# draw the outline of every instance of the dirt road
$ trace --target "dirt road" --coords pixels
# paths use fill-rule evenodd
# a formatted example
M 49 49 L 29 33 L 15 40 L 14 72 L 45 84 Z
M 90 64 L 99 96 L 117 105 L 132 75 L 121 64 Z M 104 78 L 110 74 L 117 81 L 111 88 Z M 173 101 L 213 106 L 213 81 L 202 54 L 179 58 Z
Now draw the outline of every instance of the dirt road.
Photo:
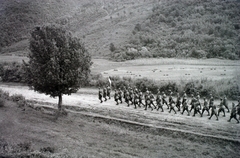
M 78 93 L 68 96 L 63 96 L 63 102 L 69 112 L 68 116 L 57 121 L 55 130 L 51 129 L 52 123 L 44 119 L 42 121 L 33 119 L 29 126 L 33 126 L 30 131 L 33 130 L 39 134 L 40 131 L 44 132 L 49 138 L 47 142 L 45 135 L 42 141 L 57 147 L 61 151 L 65 148 L 53 143 L 54 141 L 63 143 L 67 149 L 74 153 L 85 153 L 81 150 L 78 152 L 73 149 L 74 142 L 81 146 L 85 143 L 80 141 L 86 141 L 85 147 L 87 155 L 92 157 L 102 153 L 99 157 L 146 157 L 145 153 L 150 157 L 157 157 L 162 156 L 169 157 L 180 156 L 178 157 L 192 156 L 191 151 L 201 157 L 228 157 L 239 156 L 240 133 L 240 125 L 233 120 L 230 123 L 226 120 L 229 119 L 229 113 L 224 117 L 220 116 L 219 122 L 214 117 L 209 121 L 206 113 L 202 118 L 198 115 L 195 117 L 180 114 L 168 113 L 166 106 L 164 112 L 156 111 L 146 111 L 142 108 L 134 109 L 133 106 L 127 107 L 125 103 L 121 104 L 117 106 L 112 99 L 100 104 L 97 98 L 97 89 L 81 89 Z M 27 98 L 25 99 L 37 101 L 34 106 L 56 107 L 57 99 L 51 98 L 45 95 L 34 92 L 27 87 L 21 86 L 16 86 L 0 85 L 0 88 L 12 94 L 21 94 Z M 86 131 L 78 132 L 77 124 L 79 123 L 78 117 L 82 119 Z M 40 129 L 46 123 L 47 129 Z M 86 148 L 86 146 L 91 147 L 91 150 Z M 41 127 L 34 129 L 36 125 Z M 96 126 L 97 130 L 90 126 Z M 24 118 L 27 123 L 27 125 L 29 121 Z M 171 150 L 166 151 L 167 147 Z M 64 138 L 60 137 L 64 134 Z M 186 152 L 184 148 L 188 148 Z M 34 121 L 37 124 L 33 125 Z M 94 151 L 99 149 L 99 152 Z M 66 129 L 63 127 L 67 125 Z M 90 138 L 84 138 L 90 136 Z M 69 141 L 67 144 L 65 141 Z

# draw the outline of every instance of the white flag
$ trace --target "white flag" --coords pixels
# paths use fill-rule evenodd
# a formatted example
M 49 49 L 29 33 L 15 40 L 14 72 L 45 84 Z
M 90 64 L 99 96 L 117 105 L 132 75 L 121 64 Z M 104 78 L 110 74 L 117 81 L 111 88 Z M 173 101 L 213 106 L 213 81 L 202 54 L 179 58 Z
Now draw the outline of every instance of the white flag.
M 108 79 L 110 85 L 111 87 L 111 80 L 109 76 Z

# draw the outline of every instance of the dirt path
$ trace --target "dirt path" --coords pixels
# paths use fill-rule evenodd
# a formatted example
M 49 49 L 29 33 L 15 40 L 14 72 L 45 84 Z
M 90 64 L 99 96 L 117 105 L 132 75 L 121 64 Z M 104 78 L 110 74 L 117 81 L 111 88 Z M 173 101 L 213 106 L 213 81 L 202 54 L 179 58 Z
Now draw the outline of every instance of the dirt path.
M 220 121 L 208 120 L 205 115 L 202 119 L 198 116 L 195 117 L 178 114 L 169 114 L 165 108 L 165 112 L 153 111 L 146 111 L 142 108 L 134 109 L 133 106 L 128 107 L 124 103 L 116 106 L 112 99 L 101 104 L 97 99 L 97 89 L 81 89 L 79 92 L 70 96 L 64 96 L 63 101 L 69 112 L 68 116 L 59 118 L 58 120 L 54 120 L 51 116 L 29 108 L 24 111 L 17 109 L 15 105 L 7 103 L 6 107 L 0 110 L 0 131 L 1 133 L 0 140 L 4 140 L 11 144 L 15 144 L 26 141 L 32 142 L 32 148 L 35 150 L 50 146 L 56 149 L 53 157 L 67 157 L 64 155 L 70 155 L 70 157 L 240 157 L 239 144 L 231 140 L 240 140 L 239 136 L 240 126 L 233 121 L 229 123 L 226 121 L 229 116 L 229 112 L 226 118 L 220 117 Z M 55 107 L 57 100 L 44 95 L 34 92 L 23 86 L 14 86 L 0 85 L 0 88 L 12 94 L 23 94 L 27 99 L 36 101 L 35 106 Z M 1 142 L 0 144 L 0 158 L 1 156 Z M 46 158 L 49 155 L 45 154 Z
M 206 112 L 202 118 L 197 113 L 196 117 L 187 116 L 187 114 L 181 115 L 179 111 L 177 114 L 169 113 L 166 107 L 164 112 L 156 111 L 157 110 L 152 111 L 150 110 L 146 111 L 142 108 L 134 109 L 133 106 L 127 107 L 128 106 L 124 103 L 117 106 L 112 99 L 100 104 L 97 98 L 97 89 L 87 89 L 85 88 L 78 91 L 78 93 L 63 97 L 63 104 L 70 110 L 96 114 L 104 116 L 108 116 L 114 118 L 124 119 L 162 128 L 166 128 L 176 130 L 198 134 L 217 137 L 232 140 L 238 140 L 240 143 L 240 124 L 236 124 L 236 120 L 232 120 L 230 123 L 226 121 L 229 119 L 230 113 L 226 113 L 226 117 L 220 116 L 218 121 L 215 120 L 215 116 L 210 120 L 209 120 Z M 40 103 L 34 106 L 48 106 L 56 108 L 58 98 L 52 98 L 43 94 L 40 94 L 31 90 L 27 87 L 23 86 L 14 86 L 0 85 L 0 88 L 7 91 L 11 94 L 21 94 L 29 100 L 33 100 Z

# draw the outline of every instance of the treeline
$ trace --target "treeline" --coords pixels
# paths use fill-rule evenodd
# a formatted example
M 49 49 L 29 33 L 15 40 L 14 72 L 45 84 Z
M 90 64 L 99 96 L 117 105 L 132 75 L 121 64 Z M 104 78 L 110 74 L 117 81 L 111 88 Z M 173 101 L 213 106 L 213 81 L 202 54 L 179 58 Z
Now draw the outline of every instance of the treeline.
M 227 80 L 221 80 L 215 81 L 207 79 L 193 80 L 189 81 L 171 82 L 166 82 L 158 81 L 146 78 L 134 79 L 130 77 L 125 77 L 113 76 L 111 77 L 113 89 L 123 88 L 123 86 L 127 87 L 129 86 L 133 87 L 135 86 L 139 89 L 144 92 L 147 88 L 154 93 L 157 93 L 157 89 L 163 92 L 164 91 L 167 95 L 171 91 L 175 93 L 182 93 L 184 90 L 189 96 L 192 94 L 196 94 L 198 91 L 202 97 L 208 97 L 211 93 L 217 98 L 221 97 L 225 95 L 230 99 L 234 99 L 235 100 L 240 99 L 240 86 L 239 84 L 240 78 L 239 74 L 236 78 Z M 7 82 L 26 83 L 25 74 L 24 68 L 23 68 L 22 64 L 15 62 L 11 63 L 0 63 L 0 77 L 3 82 Z M 95 75 L 91 75 L 90 80 L 89 78 L 89 83 L 84 86 L 88 87 L 103 87 L 109 84 L 108 79 L 99 74 Z
M 130 35 L 128 44 L 120 47 L 116 46 L 110 49 L 112 53 L 111 57 L 117 61 L 123 61 L 137 58 L 154 57 L 174 57 L 213 58 L 222 58 L 235 60 L 240 58 L 240 10 L 239 12 L 240 5 L 239 1 L 227 1 L 198 0 L 200 1 L 192 0 L 165 0 L 153 7 L 151 15 L 144 22 L 136 24 L 132 31 L 132 35 Z
M 116 89 L 130 86 L 132 87 L 136 86 L 137 88 L 143 92 L 145 92 L 147 88 L 155 94 L 157 93 L 157 89 L 160 89 L 161 92 L 166 92 L 164 93 L 169 94 L 171 92 L 173 92 L 175 96 L 178 93 L 183 94 L 184 90 L 186 92 L 189 97 L 192 94 L 196 95 L 195 94 L 199 93 L 202 97 L 206 97 L 208 98 L 212 93 L 215 98 L 219 98 L 224 96 L 225 95 L 230 99 L 236 100 L 240 99 L 240 85 L 236 83 L 240 78 L 240 76 L 234 79 L 225 80 L 221 80 L 215 81 L 207 79 L 194 80 L 186 81 L 175 82 L 171 81 L 166 82 L 153 80 L 152 79 L 144 78 L 134 79 L 130 77 L 125 77 L 113 76 L 109 78 L 111 78 L 112 84 L 113 89 Z M 102 77 L 102 76 L 103 75 L 100 74 L 92 76 L 91 81 L 88 86 L 100 87 L 104 87 L 109 84 L 107 78 Z

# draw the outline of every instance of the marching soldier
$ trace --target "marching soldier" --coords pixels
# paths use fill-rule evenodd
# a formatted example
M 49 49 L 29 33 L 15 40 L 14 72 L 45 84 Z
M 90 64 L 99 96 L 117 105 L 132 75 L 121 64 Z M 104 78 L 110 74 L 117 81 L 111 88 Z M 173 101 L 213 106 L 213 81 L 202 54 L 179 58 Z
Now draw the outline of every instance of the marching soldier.
M 116 105 L 120 104 L 118 103 L 119 97 L 119 92 L 115 89 L 114 99 L 116 103 Z
M 205 97 L 203 98 L 204 100 L 203 107 L 201 116 L 203 116 L 204 111 L 207 111 L 208 112 L 208 116 L 210 116 L 208 105 L 208 103 Z
M 227 110 L 228 114 L 230 112 L 228 106 L 228 102 L 227 101 L 226 94 L 223 99 L 223 104 L 228 111 Z
M 147 88 L 146 87 L 146 91 L 144 96 L 145 102 L 145 110 L 147 110 L 147 105 L 148 105 L 147 101 L 148 97 L 150 100 L 149 96 L 149 92 Z M 149 104 L 150 104 L 150 103 L 149 102 Z
M 183 103 L 187 101 L 187 95 L 185 91 L 184 92 L 182 102 L 182 106 L 183 104 Z
M 134 93 L 134 105 L 136 110 L 138 104 L 139 107 L 139 96 L 135 91 Z
M 191 112 L 195 107 L 195 103 L 197 102 L 197 100 L 192 93 L 191 97 L 192 95 L 192 99 L 190 105 L 191 105 L 190 114 Z
M 130 103 L 130 94 L 128 90 L 125 95 L 126 98 L 125 101 L 126 102 L 128 107 L 130 106 L 129 101 Z
M 102 96 L 102 91 L 99 86 L 99 91 L 98 96 L 101 104 L 103 102 L 102 100 L 103 94 Z
M 105 100 L 103 101 L 107 101 L 107 89 L 105 87 L 103 90 L 103 97 Z
M 183 114 L 186 110 L 188 112 L 188 116 L 190 116 L 190 114 L 188 108 L 187 101 L 184 101 L 182 105 L 183 109 L 182 113 L 180 114 Z
M 200 111 L 201 107 L 201 106 L 200 102 L 196 101 L 194 104 L 194 112 L 193 116 L 194 118 L 196 114 L 199 113 L 202 118 L 202 115 Z
M 143 100 L 143 95 L 141 91 L 139 93 L 139 106 L 140 108 L 142 104 L 144 107 Z
M 237 123 L 239 123 L 239 120 L 237 118 L 237 109 L 238 107 L 234 105 L 236 104 L 232 103 L 232 108 L 230 118 L 228 121 L 229 123 L 233 117 L 236 121 L 237 119 Z
M 176 115 L 176 112 L 174 108 L 175 103 L 173 99 L 170 99 L 169 106 L 170 108 L 169 113 L 171 113 L 172 109 L 175 113 Z M 172 98 L 171 94 L 170 97 Z
M 156 107 L 154 103 L 155 98 L 152 92 L 150 90 L 150 99 L 151 103 L 150 101 L 150 106 L 153 105 L 155 110 L 156 108 Z
M 169 96 L 169 100 L 168 98 L 169 102 L 168 101 L 169 105 L 173 100 L 172 94 L 174 93 L 170 92 Z
M 165 93 L 163 91 L 162 100 L 162 105 L 166 104 L 167 105 L 167 109 L 169 109 L 169 106 L 166 100 L 167 97 Z
M 221 111 L 222 112 L 224 113 L 223 117 L 225 117 L 225 111 L 223 101 L 222 97 L 220 100 L 220 103 L 218 113 L 218 117 Z
M 121 89 L 119 87 L 118 94 L 120 103 L 122 103 L 122 101 L 123 93 Z
M 212 94 L 210 94 L 209 105 L 209 109 L 213 106 L 214 102 L 214 98 L 213 98 Z
M 146 111 L 148 106 L 150 108 L 153 110 L 152 106 L 151 108 L 151 104 L 150 94 L 147 94 L 146 92 L 145 97 L 145 109 Z
M 110 100 L 111 98 L 111 90 L 110 86 L 107 86 L 107 95 Z
M 131 103 L 132 105 L 134 101 L 133 102 L 134 97 L 133 90 L 134 89 L 130 88 L 129 93 L 129 100 Z
M 215 120 L 218 120 L 218 117 L 216 109 L 216 105 L 213 104 L 211 107 L 211 114 L 209 118 L 208 117 L 209 121 L 213 115 L 215 115 L 217 119 Z
M 161 95 L 159 94 L 161 94 L 158 88 L 157 98 L 156 96 L 157 111 L 161 108 L 162 110 L 162 112 L 164 112 L 161 99 Z
M 180 110 L 181 102 L 181 98 L 178 92 L 177 95 L 176 106 L 178 109 L 179 112 Z

